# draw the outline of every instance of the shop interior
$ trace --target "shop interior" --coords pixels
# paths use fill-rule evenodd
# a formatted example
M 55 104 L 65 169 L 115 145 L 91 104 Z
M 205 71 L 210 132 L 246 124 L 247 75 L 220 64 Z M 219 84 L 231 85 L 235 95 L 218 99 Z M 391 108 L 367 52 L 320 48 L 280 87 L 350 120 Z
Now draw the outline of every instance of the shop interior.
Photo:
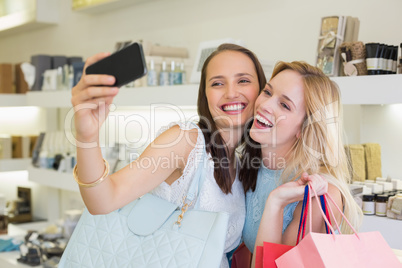
M 35 12 L 33 22 L 15 19 L 7 21 L 5 11 L 8 2 L 13 2 L 15 10 L 25 9 L 23 1 L 0 1 L 0 49 L 0 64 L 5 63 L 17 64 L 31 61 L 33 55 L 43 55 L 87 58 L 97 52 L 113 52 L 125 42 L 141 42 L 149 55 L 145 57 L 149 68 L 151 63 L 159 74 L 162 68 L 162 62 L 166 61 L 169 71 L 172 58 L 180 62 L 181 71 L 185 74 L 182 85 L 150 86 L 146 77 L 130 84 L 121 90 L 121 95 L 116 98 L 115 107 L 101 133 L 105 154 L 114 159 L 116 169 L 133 160 L 149 142 L 172 122 L 197 118 L 196 105 L 198 86 L 193 80 L 194 65 L 198 63 L 201 45 L 214 44 L 223 40 L 235 40 L 253 51 L 260 58 L 268 77 L 276 61 L 300 60 L 315 65 L 317 60 L 317 46 L 322 17 L 331 16 L 352 16 L 359 19 L 358 41 L 365 43 L 374 42 L 398 46 L 398 65 L 401 54 L 400 45 L 402 41 L 395 30 L 402 22 L 402 1 L 392 0 L 383 2 L 373 1 L 340 0 L 335 3 L 316 0 L 303 1 L 225 0 L 137 0 L 97 1 L 103 3 L 79 7 L 80 2 L 92 2 L 67 0 L 36 0 L 33 8 Z M 381 178 L 402 180 L 402 167 L 400 163 L 402 148 L 402 74 L 345 77 L 331 77 L 341 88 L 343 107 L 343 120 L 346 144 L 379 144 L 381 149 Z M 67 221 L 75 218 L 84 205 L 77 185 L 71 175 L 71 167 L 61 171 L 39 168 L 32 165 L 32 157 L 27 156 L 9 159 L 0 159 L 0 193 L 6 201 L 17 206 L 22 197 L 29 201 L 29 215 L 18 222 L 9 225 L 8 232 L 23 232 L 36 228 L 46 229 L 50 232 L 56 230 Z M 71 106 L 69 89 L 51 89 L 23 94 L 0 94 L 0 135 L 23 136 L 38 136 L 42 133 L 52 133 L 47 140 L 48 147 L 61 146 L 54 150 L 71 150 L 67 139 L 72 139 L 73 112 Z M 391 248 L 402 250 L 402 221 L 374 215 L 365 215 L 361 231 L 380 231 Z M 0 267 L 28 267 L 10 259 L 11 253 L 0 253 Z M 160 54 L 151 51 L 165 48 L 175 56 Z M 130 149 L 125 148 L 124 144 L 131 144 Z

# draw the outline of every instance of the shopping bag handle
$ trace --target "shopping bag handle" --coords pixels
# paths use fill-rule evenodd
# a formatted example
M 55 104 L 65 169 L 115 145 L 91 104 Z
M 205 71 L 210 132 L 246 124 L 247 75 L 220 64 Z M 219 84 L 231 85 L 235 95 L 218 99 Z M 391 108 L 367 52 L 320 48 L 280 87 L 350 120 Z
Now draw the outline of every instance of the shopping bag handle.
M 298 244 L 300 240 L 304 238 L 305 234 L 305 229 L 307 214 L 308 209 L 309 193 L 310 193 L 309 190 L 308 186 L 306 184 L 304 191 L 304 196 L 303 200 L 301 213 L 300 217 L 298 230 L 297 237 L 296 245 Z
M 340 213 L 342 217 L 352 230 L 358 239 L 360 239 L 355 229 L 348 220 L 342 211 L 338 206 L 331 196 L 327 193 L 324 195 L 329 199 L 339 212 Z M 329 223 L 317 198 L 316 197 L 316 201 L 320 209 L 319 209 L 324 219 L 328 226 L 331 230 L 334 237 L 335 239 L 335 232 L 333 228 Z M 327 206 L 327 207 L 331 214 L 336 224 L 339 233 L 341 233 L 340 228 L 335 218 L 332 210 L 330 206 Z M 309 221 L 310 232 L 312 229 L 312 215 L 311 202 L 309 202 L 310 204 L 309 212 L 310 222 Z M 308 183 L 309 188 L 314 192 L 315 196 L 317 196 L 315 189 L 312 187 L 310 183 Z M 309 194 L 310 198 L 311 200 L 311 194 L 310 196 Z
M 308 185 L 305 185 L 303 203 L 302 202 L 302 207 L 299 224 L 296 244 L 298 244 L 300 240 L 304 238 L 305 236 L 306 224 L 307 218 L 308 204 L 310 199 L 309 196 L 310 193 Z M 319 196 L 321 201 L 321 206 L 329 222 L 330 227 L 332 225 L 331 222 L 330 217 L 327 206 L 327 202 L 324 195 L 320 195 L 322 196 Z M 326 233 L 329 234 L 331 233 L 330 229 L 327 224 L 324 220 L 326 229 Z

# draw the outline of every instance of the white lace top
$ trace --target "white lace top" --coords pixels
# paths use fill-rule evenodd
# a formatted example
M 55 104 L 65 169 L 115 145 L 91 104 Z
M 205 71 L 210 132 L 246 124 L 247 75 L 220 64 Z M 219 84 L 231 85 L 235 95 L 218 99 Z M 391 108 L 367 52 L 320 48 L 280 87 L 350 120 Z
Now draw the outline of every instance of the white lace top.
M 202 132 L 198 128 L 198 136 L 196 145 L 189 155 L 188 160 L 183 172 L 183 175 L 179 178 L 171 185 L 164 182 L 152 191 L 153 194 L 178 205 L 181 205 L 182 201 L 188 190 L 189 186 L 203 155 L 208 158 L 208 164 L 205 173 L 205 177 L 198 201 L 199 203 L 199 208 L 208 211 L 218 212 L 223 211 L 230 214 L 224 253 L 220 267 L 228 268 L 229 266 L 226 253 L 231 251 L 239 245 L 241 239 L 242 231 L 245 220 L 245 197 L 243 187 L 236 174 L 235 180 L 232 186 L 232 194 L 227 194 L 223 193 L 217 184 L 214 177 L 214 165 L 210 154 L 203 154 L 205 144 Z M 181 129 L 186 130 L 197 128 L 194 124 L 190 124 L 178 123 Z

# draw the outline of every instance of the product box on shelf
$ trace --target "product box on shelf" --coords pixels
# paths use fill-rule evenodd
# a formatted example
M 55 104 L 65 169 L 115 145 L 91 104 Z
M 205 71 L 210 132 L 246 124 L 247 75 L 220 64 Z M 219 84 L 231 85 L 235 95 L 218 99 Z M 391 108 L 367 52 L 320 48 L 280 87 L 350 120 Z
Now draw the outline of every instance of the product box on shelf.
M 1 63 L 0 66 L 0 93 L 6 93 L 11 94 L 9 93 L 14 93 L 13 83 L 13 79 L 12 64 L 5 63 Z
M 59 67 L 63 67 L 66 63 L 67 65 L 67 57 L 65 56 L 52 56 L 51 59 L 51 68 L 53 69 L 57 69 Z
M 30 152 L 30 144 L 31 140 L 29 136 L 12 136 L 12 158 L 29 158 Z
M 51 56 L 47 55 L 33 55 L 31 58 L 31 63 L 35 68 L 35 81 L 31 89 L 31 90 L 35 91 L 39 91 L 42 89 L 43 81 L 43 74 L 46 70 L 51 69 L 52 59 L 51 61 Z
M 316 63 L 317 67 L 321 69 L 326 75 L 331 76 L 338 76 L 340 63 L 339 47 L 343 40 L 344 40 L 347 17 L 343 16 L 330 16 L 328 17 L 323 17 L 321 21 L 321 25 L 320 30 L 317 51 L 317 58 Z
M 22 71 L 21 67 L 21 63 L 15 65 L 15 81 L 16 93 L 21 94 L 25 94 L 29 89 L 28 85 L 24 77 L 23 71 Z
M 0 134 L 0 159 L 11 159 L 12 157 L 12 139 L 10 135 L 4 134 Z

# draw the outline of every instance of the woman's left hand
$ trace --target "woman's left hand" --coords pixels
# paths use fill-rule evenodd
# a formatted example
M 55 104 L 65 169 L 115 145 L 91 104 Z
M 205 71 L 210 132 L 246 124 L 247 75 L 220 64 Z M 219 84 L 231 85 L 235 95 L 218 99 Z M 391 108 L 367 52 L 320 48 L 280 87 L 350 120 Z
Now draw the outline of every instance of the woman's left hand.
M 283 208 L 288 204 L 299 201 L 303 200 L 305 186 L 309 183 L 315 190 L 318 196 L 327 193 L 328 189 L 328 183 L 325 178 L 318 174 L 309 175 L 305 171 L 301 176 L 299 180 L 286 183 L 278 187 L 272 191 L 267 200 L 267 202 L 274 203 L 279 206 Z M 314 196 L 314 193 L 311 195 Z

